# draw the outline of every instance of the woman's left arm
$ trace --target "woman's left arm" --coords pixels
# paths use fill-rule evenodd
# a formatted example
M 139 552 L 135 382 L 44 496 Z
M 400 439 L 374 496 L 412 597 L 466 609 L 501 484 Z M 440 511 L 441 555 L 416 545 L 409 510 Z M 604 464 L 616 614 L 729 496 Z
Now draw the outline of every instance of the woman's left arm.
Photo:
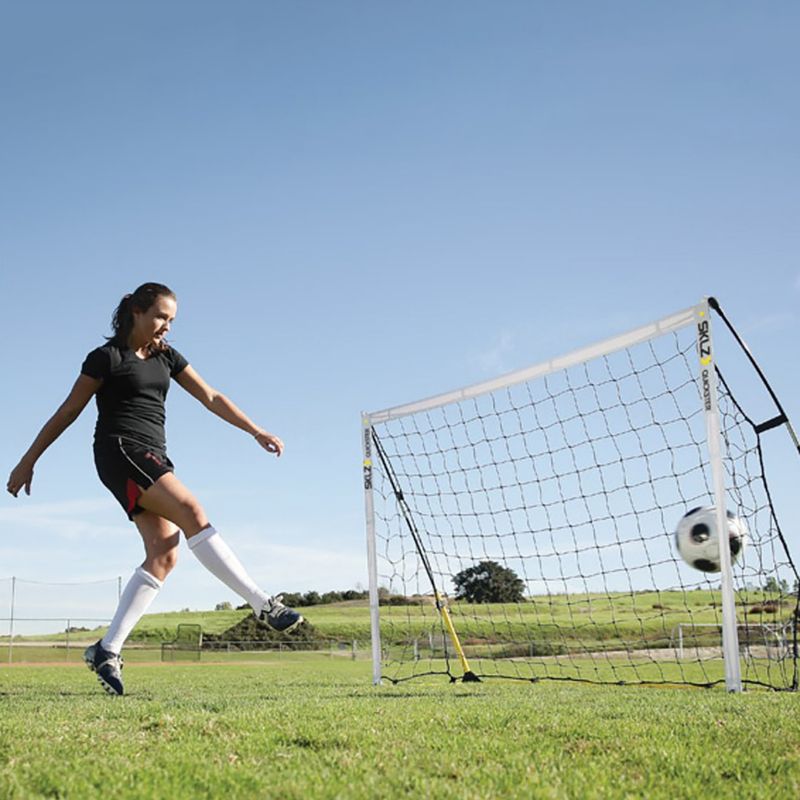
M 208 409 L 227 422 L 236 427 L 253 435 L 258 443 L 267 451 L 280 456 L 284 448 L 282 440 L 278 437 L 268 432 L 251 421 L 230 399 L 207 384 L 193 368 L 190 364 L 174 377 L 177 383 L 200 402 Z

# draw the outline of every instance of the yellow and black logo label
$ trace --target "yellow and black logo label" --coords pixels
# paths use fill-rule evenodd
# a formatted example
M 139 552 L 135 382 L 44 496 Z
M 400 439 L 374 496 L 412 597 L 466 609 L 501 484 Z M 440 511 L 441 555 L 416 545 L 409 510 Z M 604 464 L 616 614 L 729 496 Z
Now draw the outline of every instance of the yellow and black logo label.
M 712 356 L 710 330 L 710 326 L 707 319 L 703 319 L 697 324 L 698 334 L 698 351 L 701 365 L 706 366 L 710 365 L 712 360 Z M 701 311 L 701 316 L 704 314 Z
M 364 430 L 364 447 L 363 474 L 364 487 L 367 491 L 372 488 L 372 471 L 371 448 L 371 427 L 367 425 Z

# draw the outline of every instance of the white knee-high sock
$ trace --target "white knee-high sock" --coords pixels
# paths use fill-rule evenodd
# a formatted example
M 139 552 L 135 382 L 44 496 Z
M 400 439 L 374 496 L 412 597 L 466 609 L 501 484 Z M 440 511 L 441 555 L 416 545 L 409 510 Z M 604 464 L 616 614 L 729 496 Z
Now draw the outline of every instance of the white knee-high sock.
M 188 546 L 204 567 L 251 605 L 257 614 L 271 599 L 254 582 L 238 559 L 214 527 L 209 526 L 187 540 Z
M 103 648 L 117 654 L 121 651 L 124 643 L 130 633 L 157 595 L 163 583 L 141 567 L 137 567 L 122 594 L 115 614 L 107 632 L 101 642 Z

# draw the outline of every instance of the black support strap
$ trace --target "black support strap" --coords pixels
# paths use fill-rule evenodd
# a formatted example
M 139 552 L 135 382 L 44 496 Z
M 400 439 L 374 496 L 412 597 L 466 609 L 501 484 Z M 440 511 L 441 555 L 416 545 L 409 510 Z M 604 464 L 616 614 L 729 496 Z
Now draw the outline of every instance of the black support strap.
M 756 433 L 760 434 L 773 428 L 779 427 L 779 426 L 784 424 L 788 421 L 786 416 L 783 413 L 758 425 L 754 426 Z

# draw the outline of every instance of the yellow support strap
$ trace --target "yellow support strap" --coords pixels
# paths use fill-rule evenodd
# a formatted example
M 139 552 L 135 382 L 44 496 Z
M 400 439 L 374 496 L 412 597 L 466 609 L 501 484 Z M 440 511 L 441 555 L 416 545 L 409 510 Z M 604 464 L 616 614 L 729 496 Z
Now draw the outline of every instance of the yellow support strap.
M 464 674 L 462 680 L 466 682 L 479 682 L 480 680 L 472 671 L 465 655 L 448 610 L 447 606 L 442 600 L 440 595 L 436 593 L 435 597 L 443 619 L 457 653 L 459 657 Z

